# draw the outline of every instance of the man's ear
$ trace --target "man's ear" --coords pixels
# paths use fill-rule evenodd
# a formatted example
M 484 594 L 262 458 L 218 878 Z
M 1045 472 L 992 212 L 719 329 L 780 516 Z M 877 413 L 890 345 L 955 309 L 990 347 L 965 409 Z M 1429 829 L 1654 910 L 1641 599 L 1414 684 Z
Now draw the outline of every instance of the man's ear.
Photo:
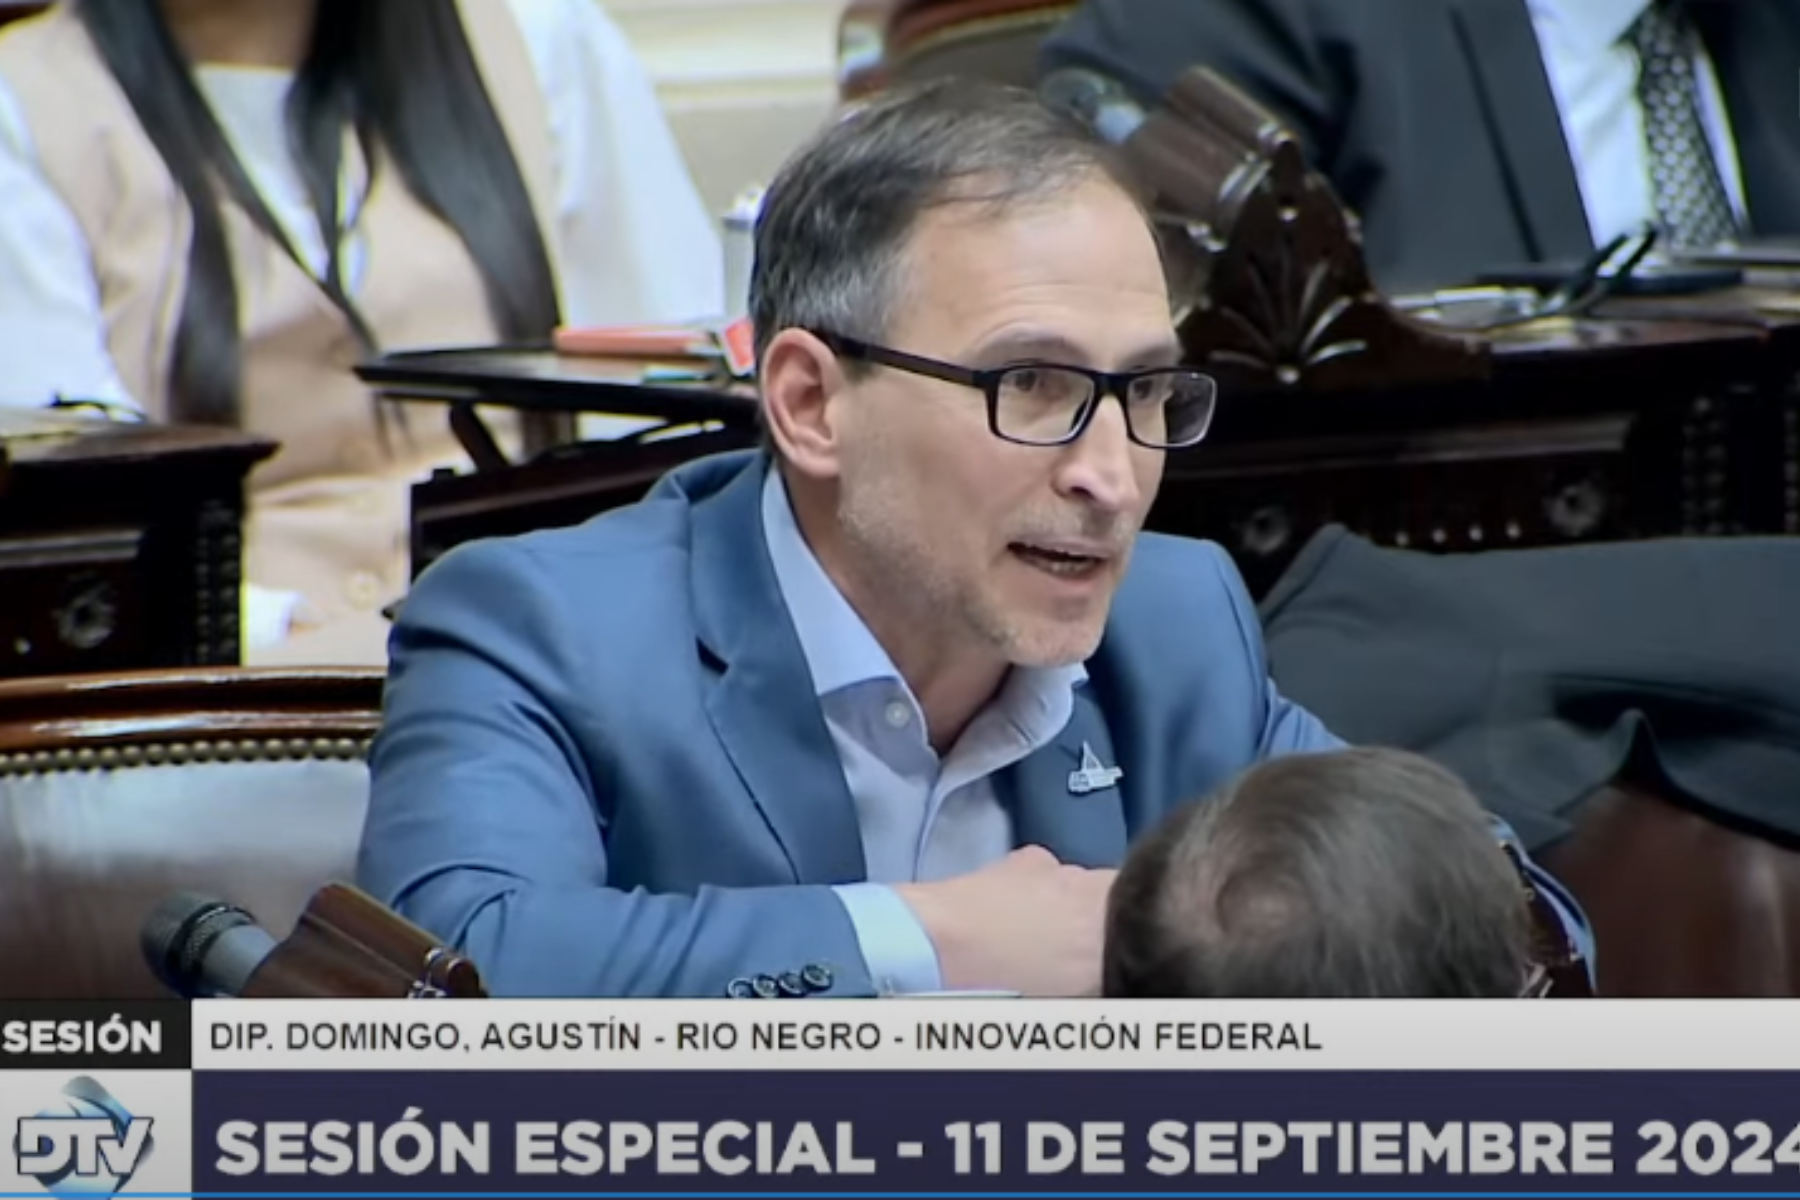
M 819 478 L 834 478 L 838 470 L 839 447 L 833 402 L 845 387 L 844 374 L 835 354 L 820 339 L 802 330 L 788 328 L 772 339 L 765 351 L 761 368 L 763 413 L 771 441 L 786 464 L 803 475 Z

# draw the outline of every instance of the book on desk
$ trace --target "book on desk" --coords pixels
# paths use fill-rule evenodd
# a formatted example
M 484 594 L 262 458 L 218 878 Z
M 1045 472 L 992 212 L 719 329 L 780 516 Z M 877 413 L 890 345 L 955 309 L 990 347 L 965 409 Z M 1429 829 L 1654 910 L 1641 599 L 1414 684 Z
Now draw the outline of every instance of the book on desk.
M 1223 393 L 1213 432 L 1201 447 L 1170 454 L 1149 529 L 1217 541 L 1232 553 L 1255 595 L 1268 589 L 1315 531 L 1339 523 L 1381 544 L 1444 552 L 1554 545 L 1668 535 L 1800 531 L 1800 484 L 1784 477 L 1800 459 L 1800 401 L 1778 381 L 1800 379 L 1800 313 L 1785 317 L 1741 296 L 1632 299 L 1610 310 L 1514 328 L 1490 340 L 1489 364 L 1480 377 L 1431 381 L 1404 367 L 1388 382 L 1379 361 L 1364 365 L 1351 385 L 1236 386 Z M 640 417 L 646 428 L 630 437 L 556 444 L 527 458 L 422 480 L 412 489 L 412 574 L 464 541 L 574 524 L 640 497 L 667 471 L 699 456 L 758 444 L 755 391 L 742 380 L 667 382 L 547 348 L 496 347 L 400 354 L 368 367 L 365 377 L 414 401 Z

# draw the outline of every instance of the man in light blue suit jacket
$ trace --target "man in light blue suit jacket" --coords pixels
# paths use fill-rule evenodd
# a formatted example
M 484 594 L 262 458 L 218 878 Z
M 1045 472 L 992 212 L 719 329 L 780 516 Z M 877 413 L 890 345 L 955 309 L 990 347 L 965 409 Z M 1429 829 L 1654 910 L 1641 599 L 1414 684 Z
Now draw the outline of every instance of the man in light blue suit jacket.
M 1256 616 L 1230 560 L 1215 545 L 1139 533 L 1168 450 L 1206 435 L 1217 400 L 1211 379 L 1180 366 L 1160 262 L 1140 205 L 1102 148 L 1021 93 L 948 85 L 878 104 L 827 131 L 783 169 L 760 219 L 753 296 L 767 449 L 694 462 L 661 481 L 644 501 L 579 527 L 463 546 L 421 578 L 398 621 L 359 878 L 366 889 L 474 957 L 498 995 L 859 996 L 992 987 L 1039 996 L 1097 993 L 1107 889 L 1131 839 L 1262 758 L 1340 745 L 1269 683 Z

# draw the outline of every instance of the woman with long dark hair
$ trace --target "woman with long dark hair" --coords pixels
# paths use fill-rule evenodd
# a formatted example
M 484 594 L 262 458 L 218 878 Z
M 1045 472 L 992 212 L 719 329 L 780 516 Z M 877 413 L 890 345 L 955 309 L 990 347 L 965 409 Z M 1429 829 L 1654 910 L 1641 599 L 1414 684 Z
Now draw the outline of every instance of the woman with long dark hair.
M 406 591 L 407 488 L 437 465 L 463 461 L 438 410 L 385 411 L 352 374 L 355 363 L 380 349 L 543 339 L 558 325 L 677 321 L 714 317 L 723 306 L 719 243 L 640 66 L 595 0 L 69 0 L 0 32 L 0 404 L 43 404 L 57 397 L 136 407 L 154 419 L 238 425 L 280 439 L 283 450 L 253 475 L 245 572 L 257 598 L 245 638 L 249 661 L 384 662 L 384 605 Z

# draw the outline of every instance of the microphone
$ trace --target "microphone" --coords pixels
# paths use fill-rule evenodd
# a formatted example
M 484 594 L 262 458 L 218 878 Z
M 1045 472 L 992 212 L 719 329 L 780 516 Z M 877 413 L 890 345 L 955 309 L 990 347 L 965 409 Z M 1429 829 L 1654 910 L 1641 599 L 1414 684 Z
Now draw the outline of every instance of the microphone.
M 244 908 L 207 895 L 179 892 L 155 906 L 141 929 L 140 946 L 152 972 L 167 989 L 184 999 L 437 998 L 480 998 L 487 994 L 476 966 L 463 955 L 353 886 L 332 882 L 316 892 L 300 914 L 292 934 L 279 941 Z
M 153 909 L 142 928 L 140 943 L 151 970 L 165 987 L 185 999 L 239 997 L 259 967 L 278 949 L 278 942 L 246 910 L 218 899 L 183 892 L 167 898 Z
M 1091 129 L 1103 140 L 1114 145 L 1122 144 L 1135 133 L 1148 117 L 1146 111 L 1116 80 L 1088 68 L 1070 67 L 1056 70 L 1045 76 L 1038 86 L 1039 99 L 1051 108 L 1073 117 Z

